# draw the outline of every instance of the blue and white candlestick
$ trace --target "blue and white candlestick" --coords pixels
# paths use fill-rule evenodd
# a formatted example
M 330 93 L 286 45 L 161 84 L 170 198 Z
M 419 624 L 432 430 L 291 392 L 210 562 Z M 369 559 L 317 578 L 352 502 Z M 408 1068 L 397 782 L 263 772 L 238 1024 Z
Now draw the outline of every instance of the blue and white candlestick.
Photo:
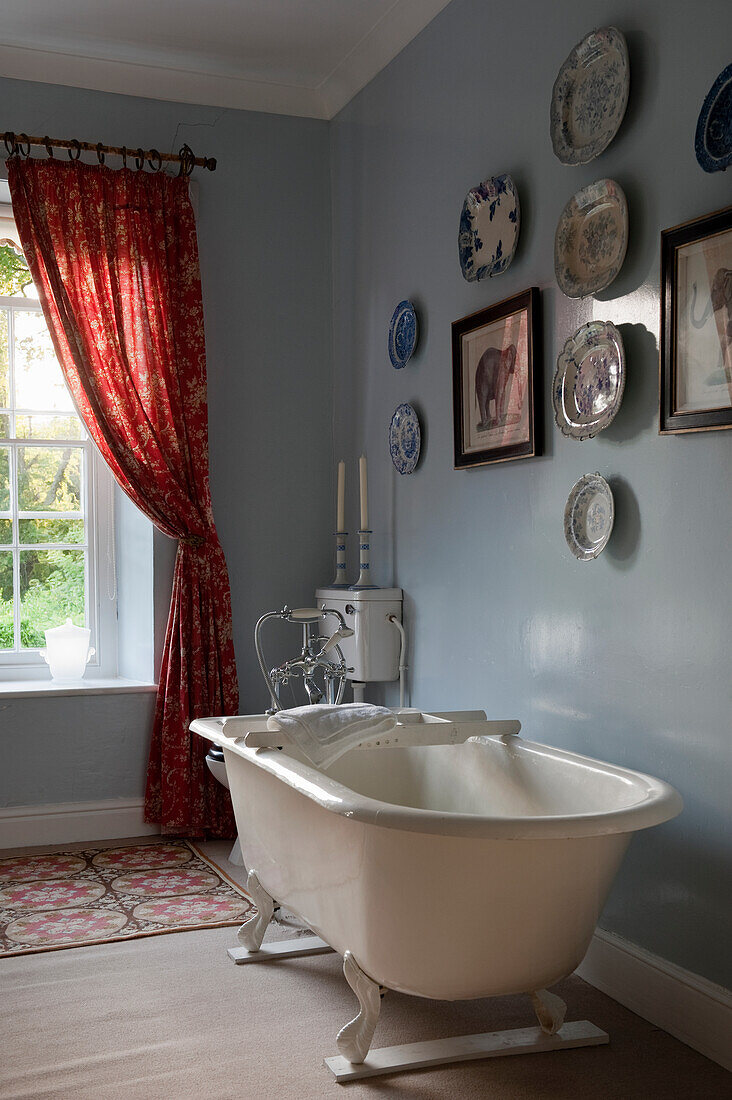
M 358 532 L 359 538 L 359 566 L 360 570 L 358 579 L 355 584 L 350 586 L 350 590 L 354 591 L 368 589 L 374 589 L 379 587 L 371 583 L 370 568 L 370 542 L 371 530 L 361 530 Z
M 347 532 L 343 531 L 334 532 L 335 542 L 335 553 L 336 559 L 335 578 L 330 587 L 335 588 L 347 589 L 349 586 L 346 577 L 346 548 Z

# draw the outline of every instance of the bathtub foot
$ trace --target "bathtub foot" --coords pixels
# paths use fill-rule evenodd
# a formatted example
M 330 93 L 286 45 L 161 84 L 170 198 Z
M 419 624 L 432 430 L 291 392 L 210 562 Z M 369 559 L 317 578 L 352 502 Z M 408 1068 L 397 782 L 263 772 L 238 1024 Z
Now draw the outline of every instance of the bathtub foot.
M 567 1009 L 566 1003 L 558 996 L 545 990 L 539 990 L 531 993 L 531 998 L 535 1013 L 543 1033 L 547 1035 L 555 1035 L 562 1026 Z
M 260 949 L 265 932 L 274 912 L 275 904 L 274 899 L 262 888 L 255 870 L 250 870 L 248 874 L 246 889 L 257 909 L 256 913 L 242 924 L 237 933 L 237 937 L 242 945 L 250 952 L 256 952 Z
M 361 970 L 350 951 L 345 951 L 343 969 L 345 978 L 358 999 L 360 1006 L 359 1014 L 341 1029 L 336 1040 L 339 1052 L 348 1063 L 353 1064 L 363 1063 L 369 1051 L 380 1012 L 382 988 Z

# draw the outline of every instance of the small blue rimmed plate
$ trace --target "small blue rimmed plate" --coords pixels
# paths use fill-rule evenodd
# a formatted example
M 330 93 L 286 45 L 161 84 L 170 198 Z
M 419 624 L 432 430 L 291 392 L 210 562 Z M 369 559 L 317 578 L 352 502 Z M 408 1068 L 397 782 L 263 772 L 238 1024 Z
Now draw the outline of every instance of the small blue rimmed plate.
M 458 239 L 459 259 L 462 273 L 466 281 L 476 281 L 503 273 L 509 266 L 515 254 L 520 228 L 520 205 L 515 185 L 510 175 L 503 174 L 485 180 L 477 187 L 470 190 L 465 199 L 461 213 Z
M 594 560 L 606 546 L 613 528 L 614 518 L 614 505 L 612 492 L 609 485 L 599 473 L 583 475 L 571 489 L 564 509 L 564 532 L 567 543 L 572 553 L 580 561 Z
M 392 417 L 389 430 L 389 446 L 392 462 L 399 473 L 404 475 L 413 473 L 419 459 L 421 444 L 421 431 L 418 417 L 416 412 L 410 404 L 404 403 L 397 407 Z
M 399 303 L 395 309 L 390 322 L 388 338 L 388 350 L 391 363 L 396 370 L 404 367 L 414 352 L 417 340 L 417 319 L 414 307 L 410 301 L 404 300 Z
M 719 74 L 705 99 L 698 119 L 695 140 L 695 150 L 697 159 L 701 167 L 707 172 L 725 170 L 732 162 L 732 63 Z

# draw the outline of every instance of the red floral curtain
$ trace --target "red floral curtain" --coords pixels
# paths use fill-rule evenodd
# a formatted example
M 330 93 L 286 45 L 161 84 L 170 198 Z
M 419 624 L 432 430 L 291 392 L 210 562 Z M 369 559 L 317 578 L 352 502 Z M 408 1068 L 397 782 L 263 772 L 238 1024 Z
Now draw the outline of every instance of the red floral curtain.
M 7 164 L 13 208 L 23 248 L 63 372 L 81 417 L 121 487 L 158 528 L 179 542 L 147 776 L 146 821 L 160 824 L 164 833 L 231 836 L 235 830 L 228 792 L 213 779 L 205 764 L 206 743 L 188 731 L 189 722 L 197 717 L 238 712 L 238 690 L 232 639 L 230 588 L 226 564 L 213 521 L 209 484 L 206 376 L 202 302 L 195 225 L 185 178 L 72 162 L 11 158 Z

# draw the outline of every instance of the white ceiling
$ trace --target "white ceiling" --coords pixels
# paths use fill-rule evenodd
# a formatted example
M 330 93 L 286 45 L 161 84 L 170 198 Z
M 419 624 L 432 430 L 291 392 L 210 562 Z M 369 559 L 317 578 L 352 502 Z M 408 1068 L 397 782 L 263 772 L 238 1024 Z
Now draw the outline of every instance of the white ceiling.
M 171 100 L 328 119 L 332 117 L 448 4 L 449 0 L 2 0 L 0 7 L 0 75 L 18 78 Z

